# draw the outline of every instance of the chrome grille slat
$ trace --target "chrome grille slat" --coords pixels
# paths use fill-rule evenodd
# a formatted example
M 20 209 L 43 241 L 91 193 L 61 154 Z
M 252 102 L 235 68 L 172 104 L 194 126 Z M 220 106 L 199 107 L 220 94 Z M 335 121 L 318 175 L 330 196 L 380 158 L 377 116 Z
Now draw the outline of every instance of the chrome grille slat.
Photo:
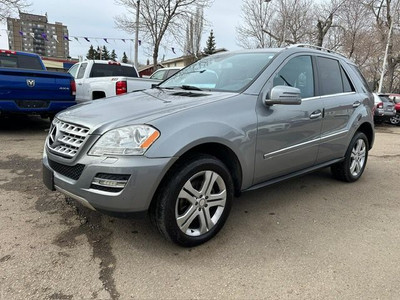
M 55 120 L 52 125 L 49 135 L 48 139 L 47 144 L 51 152 L 66 158 L 73 158 L 78 152 L 80 148 L 84 143 L 88 135 L 89 129 L 85 127 L 65 122 L 59 120 Z

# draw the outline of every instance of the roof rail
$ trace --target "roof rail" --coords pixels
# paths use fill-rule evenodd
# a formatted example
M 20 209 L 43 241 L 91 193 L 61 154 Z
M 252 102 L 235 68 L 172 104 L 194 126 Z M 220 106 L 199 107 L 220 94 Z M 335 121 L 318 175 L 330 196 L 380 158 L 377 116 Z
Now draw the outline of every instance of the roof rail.
M 333 53 L 341 56 L 345 58 L 347 58 L 346 56 L 340 53 L 327 48 L 322 47 L 314 45 L 308 44 L 293 44 L 286 47 L 287 48 L 294 48 L 298 47 L 309 48 L 318 50 L 325 51 L 329 53 Z

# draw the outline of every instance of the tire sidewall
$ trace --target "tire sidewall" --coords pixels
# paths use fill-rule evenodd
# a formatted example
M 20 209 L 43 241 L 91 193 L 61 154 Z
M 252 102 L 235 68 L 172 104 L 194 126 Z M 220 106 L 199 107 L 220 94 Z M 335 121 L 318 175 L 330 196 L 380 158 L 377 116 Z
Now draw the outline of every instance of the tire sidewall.
M 182 167 L 172 174 L 170 179 L 164 188 L 160 200 L 164 203 L 160 203 L 164 208 L 162 215 L 164 231 L 171 240 L 183 246 L 195 246 L 204 243 L 216 235 L 223 226 L 229 214 L 231 208 L 234 191 L 233 182 L 232 178 L 226 166 L 219 160 L 211 156 L 203 156 L 200 158 L 189 161 Z M 187 235 L 178 227 L 175 213 L 175 209 L 179 194 L 185 183 L 194 175 L 199 172 L 208 170 L 216 172 L 224 181 L 226 189 L 226 201 L 223 213 L 217 223 L 210 231 L 200 236 L 195 237 Z
M 369 145 L 368 140 L 365 134 L 361 132 L 358 132 L 352 139 L 348 149 L 346 153 L 345 164 L 347 175 L 349 179 L 350 182 L 353 182 L 359 179 L 362 175 L 364 171 L 367 164 L 368 157 L 368 153 Z M 365 160 L 361 170 L 356 176 L 353 175 L 350 170 L 351 162 L 351 155 L 352 151 L 358 140 L 360 140 L 361 139 L 364 141 L 366 149 L 365 154 Z

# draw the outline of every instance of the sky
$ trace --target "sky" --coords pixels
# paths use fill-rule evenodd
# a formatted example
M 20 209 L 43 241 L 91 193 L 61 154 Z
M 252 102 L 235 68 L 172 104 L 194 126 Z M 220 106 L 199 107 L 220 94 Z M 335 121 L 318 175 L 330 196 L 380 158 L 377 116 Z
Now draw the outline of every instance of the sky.
M 43 15 L 47 12 L 49 23 L 61 22 L 68 27 L 69 35 L 80 37 L 94 37 L 98 39 L 90 39 L 90 43 L 81 38 L 77 42 L 74 38 L 69 44 L 70 48 L 70 56 L 74 58 L 81 56 L 85 57 L 91 44 L 95 47 L 105 45 L 110 52 L 113 48 L 121 60 L 124 51 L 133 61 L 134 51 L 134 44 L 128 41 L 125 43 L 120 40 L 116 41 L 110 40 L 108 45 L 102 38 L 134 39 L 134 36 L 116 28 L 114 21 L 115 17 L 124 13 L 124 8 L 115 4 L 113 0 L 71 0 L 67 1 L 63 0 L 29 0 L 33 4 L 24 12 Z M 240 20 L 241 6 L 241 1 L 221 0 L 214 0 L 212 6 L 204 11 L 204 15 L 210 25 L 204 28 L 204 32 L 201 43 L 201 48 L 204 48 L 211 29 L 213 29 L 217 48 L 225 48 L 229 50 L 235 50 L 240 48 L 236 43 L 236 33 L 235 29 Z M 160 48 L 160 58 L 165 55 L 165 59 L 175 58 L 183 55 L 179 45 L 177 44 L 170 44 Z M 0 49 L 8 49 L 8 44 L 6 28 L 6 23 L 0 24 Z M 139 47 L 139 63 L 145 64 L 148 58 L 151 62 L 151 53 L 145 50 L 145 45 L 146 41 L 142 41 L 144 45 Z M 171 51 L 172 46 L 177 54 L 175 54 Z

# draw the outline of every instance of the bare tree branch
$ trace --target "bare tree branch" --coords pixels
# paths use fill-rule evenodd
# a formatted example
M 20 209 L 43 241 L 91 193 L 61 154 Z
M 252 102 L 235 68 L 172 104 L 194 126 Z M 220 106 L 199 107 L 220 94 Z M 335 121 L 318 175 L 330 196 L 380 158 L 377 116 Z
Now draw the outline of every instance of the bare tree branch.
M 0 22 L 8 17 L 9 17 L 14 13 L 16 13 L 30 6 L 31 4 L 25 0 L 0 0 Z
M 176 36 L 182 36 L 182 28 L 184 28 L 187 22 L 196 10 L 197 6 L 205 7 L 209 5 L 212 0 L 140 0 L 140 7 L 139 11 L 140 17 L 140 24 L 139 28 L 142 39 L 152 46 L 153 65 L 156 66 L 158 61 L 159 51 L 162 42 L 167 35 Z M 137 7 L 137 0 L 115 0 L 115 3 L 124 7 L 128 12 L 124 15 L 115 17 L 115 23 L 117 27 L 127 32 L 132 33 L 135 27 L 135 22 L 134 18 Z

